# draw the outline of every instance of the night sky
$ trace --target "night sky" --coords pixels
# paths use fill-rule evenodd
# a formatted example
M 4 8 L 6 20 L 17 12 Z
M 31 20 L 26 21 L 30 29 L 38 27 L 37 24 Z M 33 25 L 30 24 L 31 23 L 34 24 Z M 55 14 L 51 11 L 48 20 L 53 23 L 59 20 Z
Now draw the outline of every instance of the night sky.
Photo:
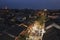
M 19 9 L 27 8 L 38 9 L 45 9 L 43 8 L 52 9 L 60 9 L 60 0 L 0 0 L 0 8 L 5 8 L 3 7 L 8 6 L 8 8 L 9 8 L 13 9 L 11 8 L 16 9 L 14 8 Z

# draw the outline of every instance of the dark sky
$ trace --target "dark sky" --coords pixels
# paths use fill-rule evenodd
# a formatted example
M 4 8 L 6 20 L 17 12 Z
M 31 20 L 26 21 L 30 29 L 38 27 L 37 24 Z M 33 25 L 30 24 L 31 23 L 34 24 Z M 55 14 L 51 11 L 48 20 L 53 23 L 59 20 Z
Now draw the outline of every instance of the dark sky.
M 45 9 L 43 8 L 52 9 L 60 9 L 60 0 L 0 0 L 0 8 L 5 7 L 7 4 L 8 8 L 19 8 L 17 9 L 27 8 L 40 9 Z

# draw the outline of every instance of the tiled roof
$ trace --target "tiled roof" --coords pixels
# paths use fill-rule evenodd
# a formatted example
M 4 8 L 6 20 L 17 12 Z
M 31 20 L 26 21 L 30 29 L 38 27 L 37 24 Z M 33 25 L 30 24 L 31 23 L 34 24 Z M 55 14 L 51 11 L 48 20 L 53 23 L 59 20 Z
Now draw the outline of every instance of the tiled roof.
M 60 18 L 56 18 L 58 19 L 52 19 L 48 20 L 45 24 L 45 28 L 46 27 L 52 24 L 52 23 L 56 23 L 54 24 L 60 25 Z
M 60 30 L 55 28 L 56 27 L 53 27 L 48 30 L 46 30 L 46 32 L 43 37 L 43 40 L 60 40 Z
M 7 29 L 6 28 L 6 32 L 15 36 L 18 36 L 20 32 L 22 32 L 25 28 L 26 30 L 26 27 L 20 26 L 14 26 L 16 27 L 11 27 Z

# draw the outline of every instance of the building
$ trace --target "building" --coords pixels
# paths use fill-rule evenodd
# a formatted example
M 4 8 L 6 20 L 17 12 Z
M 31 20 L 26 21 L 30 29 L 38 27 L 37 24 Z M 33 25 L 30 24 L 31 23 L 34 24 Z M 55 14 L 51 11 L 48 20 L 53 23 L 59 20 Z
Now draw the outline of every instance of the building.
M 56 20 L 53 19 L 48 21 L 47 20 L 45 27 L 46 25 L 46 32 L 43 37 L 43 40 L 60 40 L 60 21 L 57 21 L 60 19 L 54 19 Z

